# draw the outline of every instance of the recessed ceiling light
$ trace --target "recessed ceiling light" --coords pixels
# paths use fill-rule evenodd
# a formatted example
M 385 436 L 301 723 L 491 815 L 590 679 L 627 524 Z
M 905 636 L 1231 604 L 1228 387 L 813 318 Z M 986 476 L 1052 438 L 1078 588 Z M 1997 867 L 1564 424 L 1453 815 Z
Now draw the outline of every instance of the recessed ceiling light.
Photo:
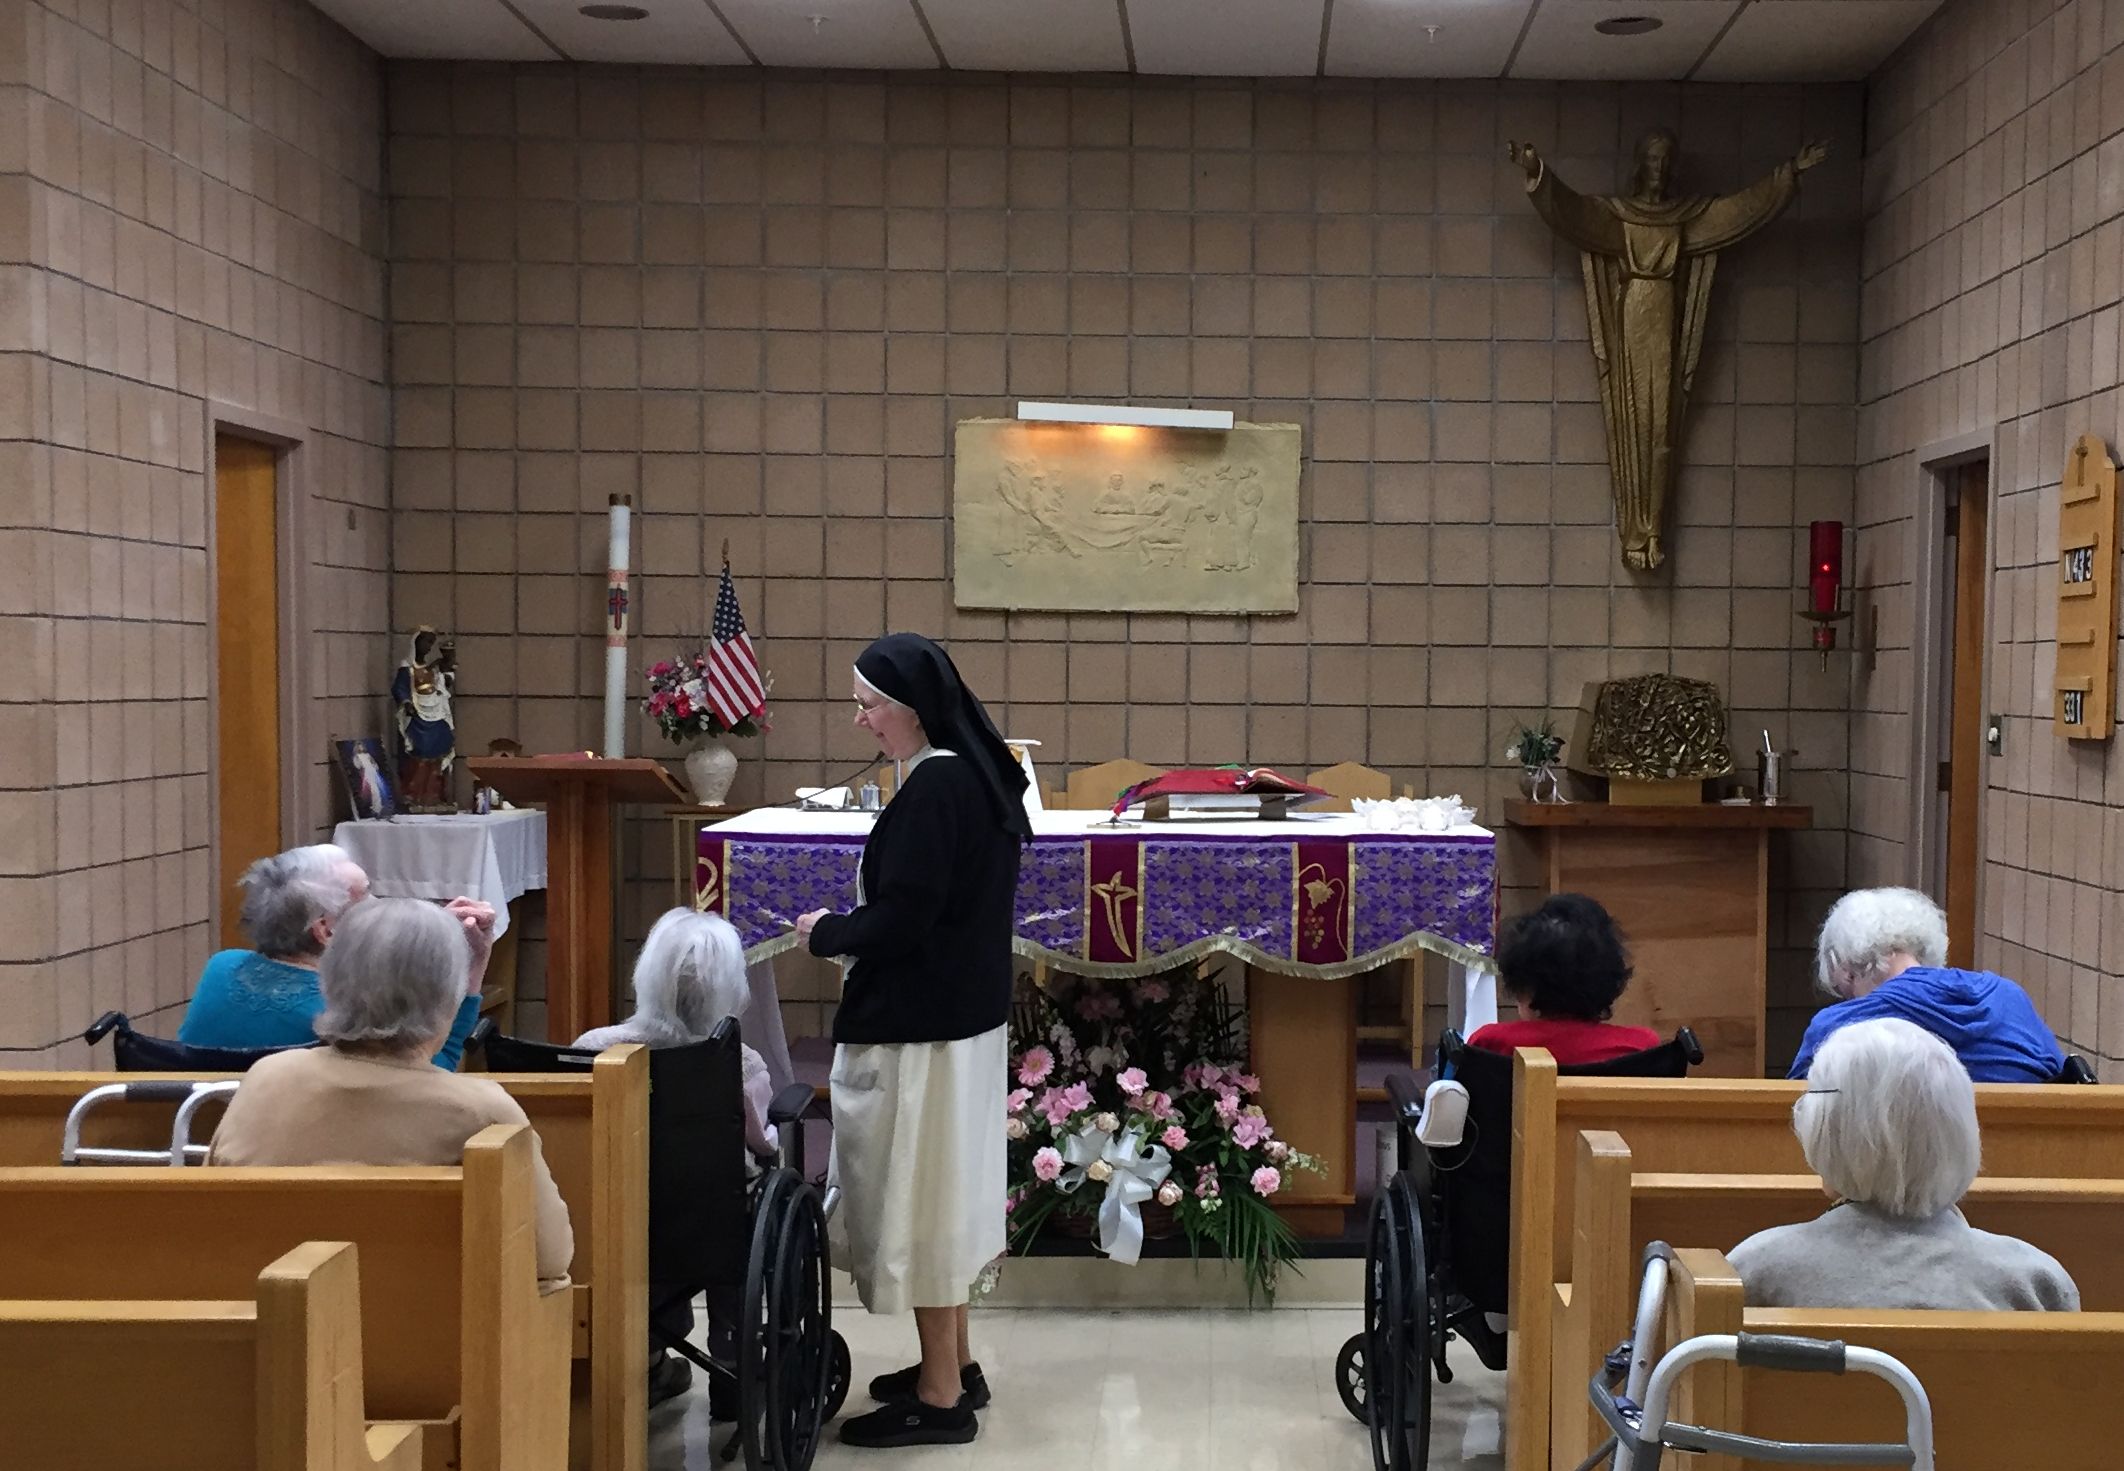
M 1596 23 L 1594 28 L 1600 33 L 1613 36 L 1635 36 L 1649 33 L 1661 29 L 1663 22 L 1660 18 L 1645 16 L 1619 16 L 1605 19 Z
M 590 19 L 608 21 L 638 21 L 646 18 L 649 12 L 640 5 L 613 3 L 591 3 L 579 6 L 580 13 Z

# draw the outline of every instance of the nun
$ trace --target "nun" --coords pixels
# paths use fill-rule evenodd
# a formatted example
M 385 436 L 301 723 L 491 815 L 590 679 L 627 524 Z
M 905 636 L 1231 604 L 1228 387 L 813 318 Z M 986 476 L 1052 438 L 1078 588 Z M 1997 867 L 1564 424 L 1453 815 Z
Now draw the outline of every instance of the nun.
M 1011 999 L 1014 898 L 1022 843 L 1031 837 L 1023 769 L 941 646 L 904 632 L 878 639 L 859 656 L 854 671 L 855 724 L 872 735 L 884 757 L 904 763 L 904 779 L 865 843 L 852 913 L 808 912 L 796 924 L 814 954 L 844 962 L 845 982 L 833 1029 L 837 1047 L 831 1078 L 834 1176 L 842 1192 L 833 1225 L 837 1258 L 851 1270 L 864 1305 L 874 1315 L 914 1311 L 921 1362 L 871 1381 L 870 1392 L 881 1408 L 843 1423 L 840 1437 L 851 1445 L 884 1447 L 970 1442 L 990 1391 L 969 1347 L 967 1307 L 973 1283 L 1005 1247 L 1007 1023 Z

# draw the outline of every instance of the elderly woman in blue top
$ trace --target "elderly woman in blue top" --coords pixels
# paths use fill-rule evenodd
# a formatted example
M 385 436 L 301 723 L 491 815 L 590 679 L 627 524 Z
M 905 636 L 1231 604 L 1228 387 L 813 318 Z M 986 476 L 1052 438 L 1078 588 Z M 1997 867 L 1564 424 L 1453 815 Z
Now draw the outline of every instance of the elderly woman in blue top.
M 1937 1036 L 1952 1049 L 1974 1082 L 2043 1082 L 2055 1079 L 2065 1067 L 2064 1054 L 2027 993 L 2012 980 L 1988 971 L 1967 971 L 1944 966 L 1947 943 L 1945 919 L 1938 905 L 1920 891 L 1894 887 L 1853 891 L 1838 901 L 1824 921 L 1817 943 L 1817 985 L 1833 1001 L 1813 1017 L 1788 1076 L 1806 1078 L 1820 1045 L 1842 1026 L 1876 1017 L 1902 1018 Z
M 257 861 L 242 874 L 241 923 L 256 948 L 223 950 L 209 957 L 192 996 L 176 1040 L 194 1046 L 245 1049 L 311 1045 L 317 1038 L 312 1024 L 324 1007 L 317 967 L 338 922 L 369 893 L 368 876 L 341 847 L 322 843 L 298 848 Z M 477 1022 L 481 985 L 493 938 L 494 910 L 484 903 L 460 897 L 444 906 L 463 927 L 473 950 L 467 989 L 444 1045 L 432 1057 L 436 1066 L 455 1071 L 466 1039 Z

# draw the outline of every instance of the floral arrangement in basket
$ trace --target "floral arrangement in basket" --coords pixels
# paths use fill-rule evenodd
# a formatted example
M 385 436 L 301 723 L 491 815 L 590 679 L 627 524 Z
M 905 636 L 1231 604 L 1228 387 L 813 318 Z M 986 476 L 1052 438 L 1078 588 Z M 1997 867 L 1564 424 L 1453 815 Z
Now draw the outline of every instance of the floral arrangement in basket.
M 1244 1071 L 1244 1016 L 1216 981 L 1186 970 L 1130 981 L 1107 982 L 1063 975 L 1023 991 L 1012 1022 L 1013 1088 L 1008 1097 L 1010 1243 L 1020 1254 L 1047 1228 L 1093 1235 L 1101 1252 L 1127 1264 L 1137 1260 L 1145 1238 L 1184 1234 L 1197 1260 L 1206 1250 L 1242 1265 L 1250 1297 L 1272 1301 L 1280 1271 L 1299 1256 L 1297 1239 L 1270 1203 L 1292 1171 L 1321 1169 L 1318 1163 L 1278 1138 L 1256 1099 L 1260 1082 Z
M 643 711 L 656 720 L 666 739 L 682 746 L 693 739 L 731 734 L 750 738 L 772 729 L 763 701 L 759 710 L 728 725 L 715 712 L 705 684 L 710 667 L 706 651 L 659 661 L 645 671 L 648 693 L 643 703 Z M 770 693 L 773 685 L 772 673 L 761 671 L 762 690 Z

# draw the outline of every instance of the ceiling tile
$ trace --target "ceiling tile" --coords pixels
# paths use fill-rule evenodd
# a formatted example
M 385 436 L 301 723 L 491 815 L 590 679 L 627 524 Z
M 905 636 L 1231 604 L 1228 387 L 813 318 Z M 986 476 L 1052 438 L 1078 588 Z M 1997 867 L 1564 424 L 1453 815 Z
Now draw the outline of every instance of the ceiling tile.
M 1129 68 L 1117 0 L 922 0 L 922 7 L 948 64 L 957 70 L 992 71 L 1124 72 Z
M 912 6 L 904 0 L 718 0 L 719 8 L 761 63 L 770 67 L 935 70 L 938 61 Z
M 1541 0 L 1510 74 L 1525 79 L 1674 80 L 1687 75 L 1738 8 L 1737 0 Z M 1639 15 L 1661 20 L 1662 28 L 1644 35 L 1608 36 L 1593 29 L 1603 19 Z
M 1940 0 L 1758 0 L 1747 7 L 1694 75 L 1700 81 L 1846 81 L 1864 79 L 1938 8 Z
M 628 0 L 649 13 L 637 21 L 600 21 L 581 14 L 582 0 L 513 0 L 523 15 L 571 58 L 579 61 L 641 64 L 662 63 L 685 65 L 744 65 L 749 59 L 703 0 Z
M 1128 0 L 1128 18 L 1139 72 L 1173 75 L 1311 76 L 1317 69 L 1324 0 Z
M 1417 77 L 1480 77 L 1501 75 L 1534 0 L 1335 0 L 1330 17 L 1326 69 L 1331 75 Z M 1435 35 L 1425 29 L 1435 25 Z
M 315 5 L 380 54 L 388 57 L 487 60 L 555 60 L 554 54 L 497 0 L 453 0 L 445 5 L 434 0 L 312 0 Z

